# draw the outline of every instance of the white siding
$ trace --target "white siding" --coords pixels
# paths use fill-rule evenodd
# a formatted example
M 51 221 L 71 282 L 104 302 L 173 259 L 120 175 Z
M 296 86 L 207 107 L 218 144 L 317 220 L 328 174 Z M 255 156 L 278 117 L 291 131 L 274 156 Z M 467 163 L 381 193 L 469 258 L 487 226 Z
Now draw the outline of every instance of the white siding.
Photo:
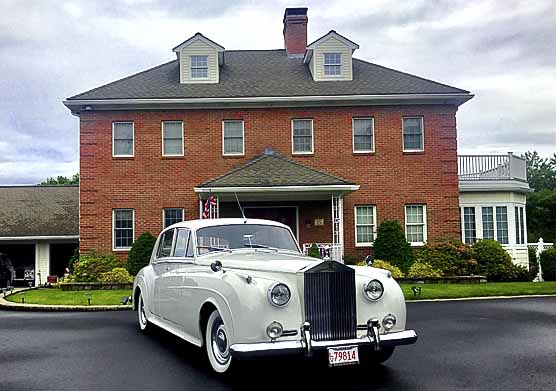
M 200 41 L 195 41 L 180 51 L 180 83 L 219 83 L 218 51 L 215 49 Z M 206 55 L 208 62 L 208 79 L 191 79 L 190 62 L 190 56 L 195 56 L 198 55 Z
M 352 49 L 335 38 L 331 37 L 314 49 L 313 56 L 309 65 L 312 70 L 313 77 L 315 81 L 323 81 L 340 80 L 345 81 L 347 80 L 352 81 Z M 341 75 L 328 76 L 324 75 L 324 53 L 341 53 Z

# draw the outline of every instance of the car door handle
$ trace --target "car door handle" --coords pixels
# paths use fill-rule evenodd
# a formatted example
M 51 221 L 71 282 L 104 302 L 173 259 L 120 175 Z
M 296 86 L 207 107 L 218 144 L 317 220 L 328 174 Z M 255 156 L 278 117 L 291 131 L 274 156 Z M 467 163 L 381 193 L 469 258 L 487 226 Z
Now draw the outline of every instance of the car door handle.
M 166 265 L 166 271 L 169 271 L 170 267 L 169 269 L 169 265 Z

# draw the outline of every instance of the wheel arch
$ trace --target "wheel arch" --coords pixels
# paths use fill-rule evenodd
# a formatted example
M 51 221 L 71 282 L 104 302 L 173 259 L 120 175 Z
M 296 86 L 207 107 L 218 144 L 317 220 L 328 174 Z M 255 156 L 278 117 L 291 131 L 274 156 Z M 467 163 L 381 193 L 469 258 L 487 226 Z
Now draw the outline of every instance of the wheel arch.
M 201 337 L 201 346 L 204 346 L 205 342 L 205 338 L 206 326 L 208 319 L 210 315 L 214 310 L 218 311 L 220 315 L 223 319 L 227 328 L 227 332 L 231 335 L 233 335 L 233 320 L 231 315 L 231 311 L 226 302 L 224 305 L 219 304 L 214 298 L 208 298 L 201 306 L 199 310 L 198 323 L 199 330 L 199 334 Z

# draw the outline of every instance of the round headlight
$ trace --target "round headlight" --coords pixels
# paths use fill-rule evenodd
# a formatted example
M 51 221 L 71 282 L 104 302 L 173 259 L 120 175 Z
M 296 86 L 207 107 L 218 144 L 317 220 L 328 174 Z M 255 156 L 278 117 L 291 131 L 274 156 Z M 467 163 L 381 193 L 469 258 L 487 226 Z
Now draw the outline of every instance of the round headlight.
M 283 327 L 281 323 L 274 321 L 273 322 L 269 324 L 266 330 L 266 332 L 269 338 L 274 339 L 278 338 L 282 335 L 283 331 Z
M 276 283 L 269 288 L 268 295 L 269 300 L 272 304 L 276 306 L 281 307 L 285 305 L 289 302 L 291 295 L 290 288 L 289 290 L 288 286 L 282 283 Z
M 381 298 L 384 292 L 384 290 L 383 286 L 381 282 L 377 280 L 370 280 L 364 287 L 364 292 L 366 297 L 370 300 L 375 301 Z
M 383 318 L 382 322 L 383 328 L 387 331 L 391 330 L 396 324 L 396 317 L 392 314 L 390 313 Z

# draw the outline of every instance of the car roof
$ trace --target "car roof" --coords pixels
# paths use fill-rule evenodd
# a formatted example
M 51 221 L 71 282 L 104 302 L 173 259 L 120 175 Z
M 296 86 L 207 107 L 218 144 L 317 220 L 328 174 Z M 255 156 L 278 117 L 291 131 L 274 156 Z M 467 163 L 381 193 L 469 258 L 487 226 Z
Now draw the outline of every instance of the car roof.
M 232 225 L 253 224 L 275 226 L 281 227 L 289 229 L 287 225 L 271 220 L 242 218 L 219 218 L 215 219 L 202 219 L 190 220 L 182 222 L 177 223 L 167 228 L 188 228 L 192 230 L 196 230 L 202 228 L 215 226 Z

